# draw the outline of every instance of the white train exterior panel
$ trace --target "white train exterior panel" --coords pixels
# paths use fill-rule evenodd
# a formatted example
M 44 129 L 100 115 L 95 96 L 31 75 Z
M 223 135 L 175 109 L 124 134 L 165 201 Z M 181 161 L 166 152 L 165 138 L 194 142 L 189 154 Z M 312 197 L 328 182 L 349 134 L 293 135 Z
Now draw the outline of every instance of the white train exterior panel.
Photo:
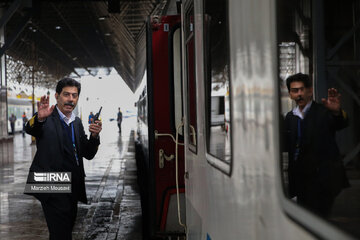
M 188 148 L 188 136 L 185 136 L 186 171 L 189 175 L 186 181 L 187 239 L 209 239 L 213 240 L 252 239 L 317 239 L 302 224 L 298 224 L 287 216 L 283 206 L 290 205 L 283 195 L 280 182 L 279 157 L 278 96 L 276 25 L 275 1 L 269 0 L 229 0 L 230 61 L 231 103 L 232 165 L 230 175 L 223 173 L 229 171 L 219 159 L 217 164 L 213 157 L 207 153 L 206 148 L 205 113 L 204 109 L 205 95 L 204 79 L 203 16 L 203 1 L 194 1 L 195 17 L 196 80 L 197 110 L 197 132 L 199 141 L 196 154 Z M 299 214 L 304 214 L 325 231 L 329 231 L 333 234 L 330 238 L 344 236 L 313 216 L 302 210 Z M 298 207 L 293 206 L 296 212 Z

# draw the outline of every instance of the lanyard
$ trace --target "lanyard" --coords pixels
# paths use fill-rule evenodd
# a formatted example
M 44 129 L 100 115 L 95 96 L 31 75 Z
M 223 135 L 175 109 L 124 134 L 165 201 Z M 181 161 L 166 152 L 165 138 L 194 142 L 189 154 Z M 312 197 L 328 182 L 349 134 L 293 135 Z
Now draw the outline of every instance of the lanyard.
M 71 136 L 72 142 L 74 153 L 76 160 L 77 165 L 79 166 L 78 154 L 77 153 L 75 142 L 75 138 L 74 129 L 73 123 L 74 122 L 70 123 L 71 129 Z M 62 118 L 61 120 L 65 128 L 68 127 L 64 120 Z
M 77 153 L 75 142 L 74 126 L 73 126 L 74 124 L 72 123 L 70 124 L 72 128 L 72 142 L 74 150 L 74 153 L 76 160 L 77 165 L 79 166 L 78 154 Z
M 297 122 L 298 122 L 298 126 L 297 131 L 298 129 L 297 133 L 298 131 L 298 140 L 302 139 L 301 138 L 301 121 L 303 121 L 299 118 Z
M 301 136 L 301 121 L 303 121 L 299 118 L 298 117 L 297 126 L 298 124 L 297 131 L 297 136 L 294 155 L 294 160 L 297 161 L 300 153 Z

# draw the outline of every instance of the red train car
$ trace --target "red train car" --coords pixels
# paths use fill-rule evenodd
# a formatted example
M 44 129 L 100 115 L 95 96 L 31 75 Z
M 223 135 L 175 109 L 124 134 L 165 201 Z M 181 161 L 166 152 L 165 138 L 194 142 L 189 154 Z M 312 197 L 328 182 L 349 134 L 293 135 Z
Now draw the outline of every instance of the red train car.
M 181 68 L 181 39 L 180 16 L 164 16 L 158 19 L 152 19 L 148 22 L 146 39 L 147 63 L 146 83 L 137 103 L 138 109 L 138 125 L 136 147 L 136 156 L 138 167 L 138 179 L 141 191 L 141 197 L 143 213 L 143 229 L 144 239 L 152 239 L 172 235 L 178 236 L 185 234 L 183 222 L 185 221 L 185 201 L 183 132 L 182 121 L 183 114 Z

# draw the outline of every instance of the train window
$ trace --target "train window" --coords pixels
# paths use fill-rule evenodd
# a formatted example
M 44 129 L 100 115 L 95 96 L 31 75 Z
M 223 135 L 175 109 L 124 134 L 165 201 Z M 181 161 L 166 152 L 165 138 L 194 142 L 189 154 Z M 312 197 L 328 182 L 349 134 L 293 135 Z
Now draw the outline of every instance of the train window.
M 279 0 L 277 8 L 277 28 L 279 75 L 279 103 L 281 109 L 280 128 L 281 157 L 280 168 L 284 199 L 284 208 L 288 215 L 320 238 L 343 239 L 349 236 L 360 237 L 360 140 L 360 133 L 358 123 L 360 119 L 360 102 L 359 98 L 360 86 L 358 79 L 359 69 L 352 67 L 359 64 L 360 54 L 357 47 L 360 41 L 360 37 L 355 30 L 358 26 L 360 19 L 359 15 L 360 5 L 358 1 L 348 1 L 343 4 L 336 1 L 319 1 L 303 0 L 297 1 Z M 309 220 L 314 215 L 320 217 Z
M 231 134 L 230 95 L 229 50 L 227 1 L 208 0 L 204 0 L 204 36 L 205 42 L 204 46 L 205 58 L 205 75 L 206 97 L 206 115 L 207 151 L 211 156 L 221 160 L 230 165 L 231 155 Z
M 184 27 L 185 37 L 186 57 L 187 65 L 186 64 L 187 72 L 187 86 L 188 90 L 187 94 L 188 98 L 187 100 L 188 108 L 188 138 L 189 146 L 190 150 L 196 153 L 197 151 L 197 120 L 196 105 L 197 107 L 196 98 L 196 89 L 195 66 L 195 61 L 194 40 L 195 42 L 194 33 L 194 11 L 193 4 L 192 0 L 190 5 L 187 9 L 185 16 L 185 23 Z
M 174 26 L 169 37 L 170 45 L 169 43 L 170 51 L 169 49 L 170 61 L 170 72 L 171 76 L 170 76 L 173 94 L 172 93 L 173 99 L 173 104 L 174 114 L 171 119 L 174 130 L 174 134 L 176 132 L 177 128 L 180 124 L 183 116 L 182 93 L 182 88 L 181 65 L 181 35 L 180 24 Z M 180 136 L 183 136 L 183 127 L 178 129 Z

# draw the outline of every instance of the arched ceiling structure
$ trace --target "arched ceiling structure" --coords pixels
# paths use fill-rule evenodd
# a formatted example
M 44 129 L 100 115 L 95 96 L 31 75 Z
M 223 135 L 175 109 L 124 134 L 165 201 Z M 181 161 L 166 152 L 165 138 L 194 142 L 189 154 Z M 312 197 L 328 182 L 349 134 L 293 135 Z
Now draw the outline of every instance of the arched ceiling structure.
M 149 16 L 161 15 L 167 10 L 170 0 L 126 0 L 88 1 L 20 0 L 13 1 L 1 1 L 0 6 L 3 13 L 0 25 L 8 14 L 12 14 L 5 26 L 5 48 L 8 61 L 16 65 L 17 61 L 21 61 L 30 71 L 9 72 L 10 76 L 26 83 L 30 83 L 32 69 L 43 74 L 36 80 L 38 85 L 50 85 L 65 76 L 81 76 L 85 74 L 96 75 L 96 68 L 114 68 L 124 80 L 132 91 L 136 90 L 145 70 L 145 22 Z M 11 12 L 15 7 L 16 11 Z

